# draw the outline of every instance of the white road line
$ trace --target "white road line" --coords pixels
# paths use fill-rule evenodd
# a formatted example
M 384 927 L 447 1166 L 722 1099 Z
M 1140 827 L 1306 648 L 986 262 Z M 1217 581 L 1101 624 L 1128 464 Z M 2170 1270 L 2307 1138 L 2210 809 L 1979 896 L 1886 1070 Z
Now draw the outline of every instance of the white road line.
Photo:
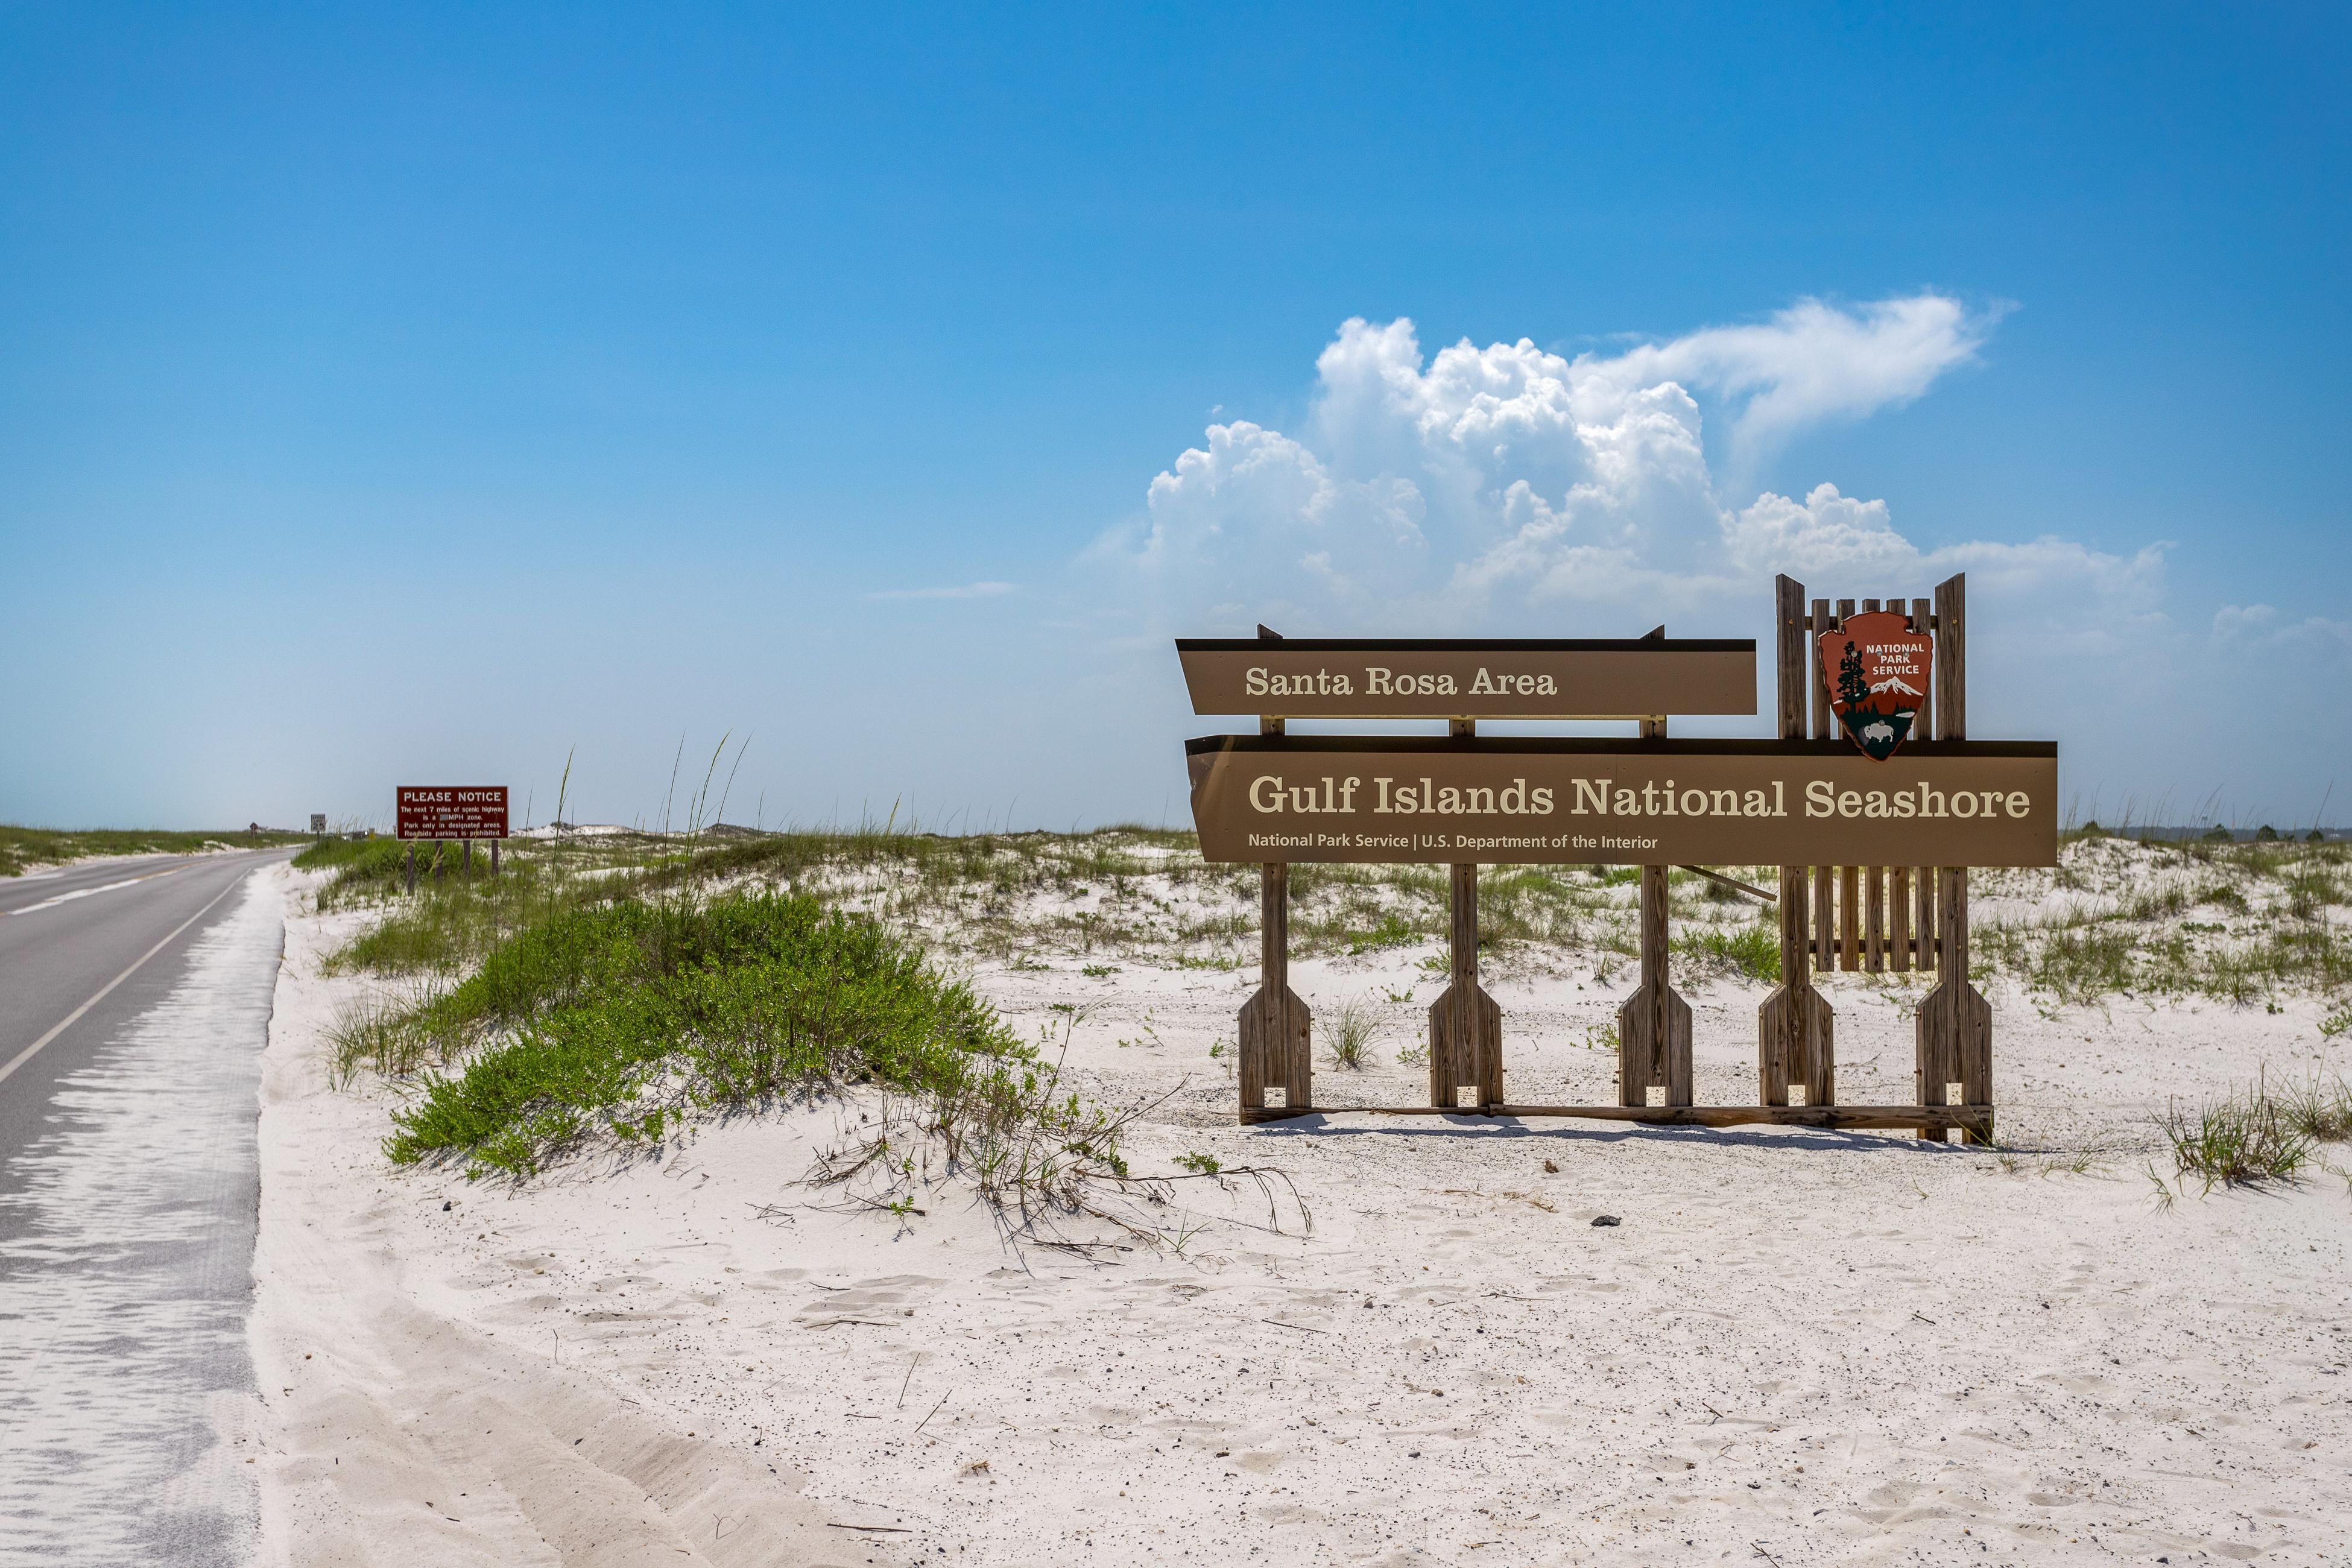
M 182 924 L 22 1052 L 0 1068 L 0 1082 L 5 1082 L 12 1074 L 169 944 L 207 913 L 233 891 L 242 886 L 246 879 L 241 877 L 234 879 L 198 912 Z
M 0 917 L 26 913 L 55 907 L 82 898 L 138 884 L 143 881 L 175 873 L 189 868 L 185 864 L 144 875 L 91 888 L 74 889 L 42 901 L 16 910 L 0 910 Z

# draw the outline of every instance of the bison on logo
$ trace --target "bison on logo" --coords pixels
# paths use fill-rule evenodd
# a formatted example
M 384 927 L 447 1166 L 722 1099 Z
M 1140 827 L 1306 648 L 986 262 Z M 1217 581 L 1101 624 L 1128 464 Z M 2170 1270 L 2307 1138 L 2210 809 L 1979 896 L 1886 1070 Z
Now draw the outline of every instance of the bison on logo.
M 1822 633 L 1818 642 L 1832 709 L 1856 746 L 1874 760 L 1885 761 L 1911 733 L 1927 697 L 1933 647 L 1930 635 L 1908 630 L 1907 617 L 1899 613 L 1874 612 L 1849 616 L 1839 628 Z

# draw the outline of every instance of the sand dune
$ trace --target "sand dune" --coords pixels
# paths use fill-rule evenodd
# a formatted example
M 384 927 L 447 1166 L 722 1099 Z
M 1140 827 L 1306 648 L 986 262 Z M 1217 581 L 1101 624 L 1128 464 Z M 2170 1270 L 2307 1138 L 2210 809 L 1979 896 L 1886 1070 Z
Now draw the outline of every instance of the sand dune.
M 264 1200 L 255 1342 L 268 1398 L 264 1523 L 285 1563 L 1411 1563 L 2344 1561 L 2352 1558 L 2352 1194 L 2332 1174 L 2291 1190 L 2157 1197 L 2151 1106 L 2274 1070 L 2347 1067 L 2304 1004 L 2278 1015 L 2198 1003 L 2056 1008 L 1995 994 L 2001 1152 L 1879 1136 L 1323 1117 L 1242 1130 L 1213 1042 L 1229 1037 L 1246 976 L 1123 964 L 1116 974 L 984 969 L 981 982 L 1015 1020 L 1049 1027 L 1079 1005 L 1070 1069 L 1100 1096 L 1168 1095 L 1129 1143 L 1136 1170 L 1171 1172 L 1180 1154 L 1280 1168 L 1297 1193 L 1189 1179 L 1148 1216 L 1181 1251 L 1079 1215 L 1024 1245 L 956 1183 L 930 1185 L 918 1213 L 880 1215 L 799 1184 L 814 1152 L 880 1111 L 872 1099 L 835 1099 L 702 1128 L 641 1163 L 583 1162 L 520 1190 L 388 1167 L 377 1152 L 389 1091 L 327 1088 L 321 1033 L 356 983 L 320 978 L 317 957 L 348 929 L 292 908 L 264 1094 Z M 1500 978 L 1514 1099 L 1610 1099 L 1614 1058 L 1584 1044 L 1633 978 L 1529 970 Z M 1909 984 L 1836 979 L 1843 1099 L 1910 1099 Z M 1756 986 L 1695 986 L 1700 1099 L 1752 1099 Z M 1433 994 L 1418 950 L 1297 965 L 1293 984 L 1319 1007 L 1358 993 Z M 1387 1041 L 1371 1073 L 1318 1072 L 1318 1099 L 1408 1101 L 1422 1083 Z

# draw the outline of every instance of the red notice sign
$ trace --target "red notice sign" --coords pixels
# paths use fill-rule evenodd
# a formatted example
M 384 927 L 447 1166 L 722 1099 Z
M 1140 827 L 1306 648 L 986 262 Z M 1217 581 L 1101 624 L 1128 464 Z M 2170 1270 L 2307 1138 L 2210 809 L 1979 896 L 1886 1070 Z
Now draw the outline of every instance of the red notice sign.
M 399 839 L 502 839 L 508 836 L 509 794 L 507 786 L 400 786 L 397 791 L 396 836 Z

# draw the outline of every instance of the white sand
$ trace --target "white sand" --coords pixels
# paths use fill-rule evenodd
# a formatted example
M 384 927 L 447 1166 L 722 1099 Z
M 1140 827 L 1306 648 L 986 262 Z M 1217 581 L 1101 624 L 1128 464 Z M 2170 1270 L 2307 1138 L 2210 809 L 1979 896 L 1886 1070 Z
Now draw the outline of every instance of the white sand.
M 2279 1071 L 2352 1070 L 2311 1009 L 2123 1003 L 2090 1011 L 1994 995 L 2002 1155 L 1887 1136 L 1329 1118 L 1245 1130 L 1231 1124 L 1232 1085 L 1209 1054 L 1255 977 L 1202 972 L 983 972 L 982 984 L 1027 1029 L 1085 1004 L 1069 1061 L 1094 1092 L 1122 1099 L 1190 1081 L 1130 1142 L 1134 1168 L 1162 1173 L 1184 1152 L 1282 1168 L 1311 1213 L 1193 1180 L 1156 1220 L 1190 1237 L 1181 1252 L 1012 1247 L 963 1188 L 940 1185 L 916 1215 L 835 1211 L 800 1179 L 814 1149 L 873 1108 L 844 1101 L 702 1128 L 651 1163 L 579 1164 L 520 1192 L 383 1163 L 389 1094 L 326 1087 L 322 1030 L 360 983 L 320 978 L 316 959 L 351 929 L 291 909 L 265 1087 L 257 1352 L 271 1421 L 261 1481 L 272 1559 L 304 1563 L 1729 1563 L 2352 1561 L 2352 1193 L 2327 1173 L 2293 1190 L 2156 1197 L 2151 1109 Z M 1613 1058 L 1579 1043 L 1624 996 L 1626 972 L 1498 980 L 1515 1100 L 1612 1099 Z M 1910 985 L 1835 980 L 1842 1100 L 1910 1101 Z M 1753 1100 L 1757 986 L 1694 987 L 1700 1100 Z M 1361 991 L 1433 995 L 1422 949 L 1296 967 L 1294 985 L 1320 1007 Z M 1318 1070 L 1318 1099 L 1410 1100 L 1423 1081 L 1388 1041 L 1377 1074 Z M 1084 1219 L 1065 1238 L 1118 1239 Z

